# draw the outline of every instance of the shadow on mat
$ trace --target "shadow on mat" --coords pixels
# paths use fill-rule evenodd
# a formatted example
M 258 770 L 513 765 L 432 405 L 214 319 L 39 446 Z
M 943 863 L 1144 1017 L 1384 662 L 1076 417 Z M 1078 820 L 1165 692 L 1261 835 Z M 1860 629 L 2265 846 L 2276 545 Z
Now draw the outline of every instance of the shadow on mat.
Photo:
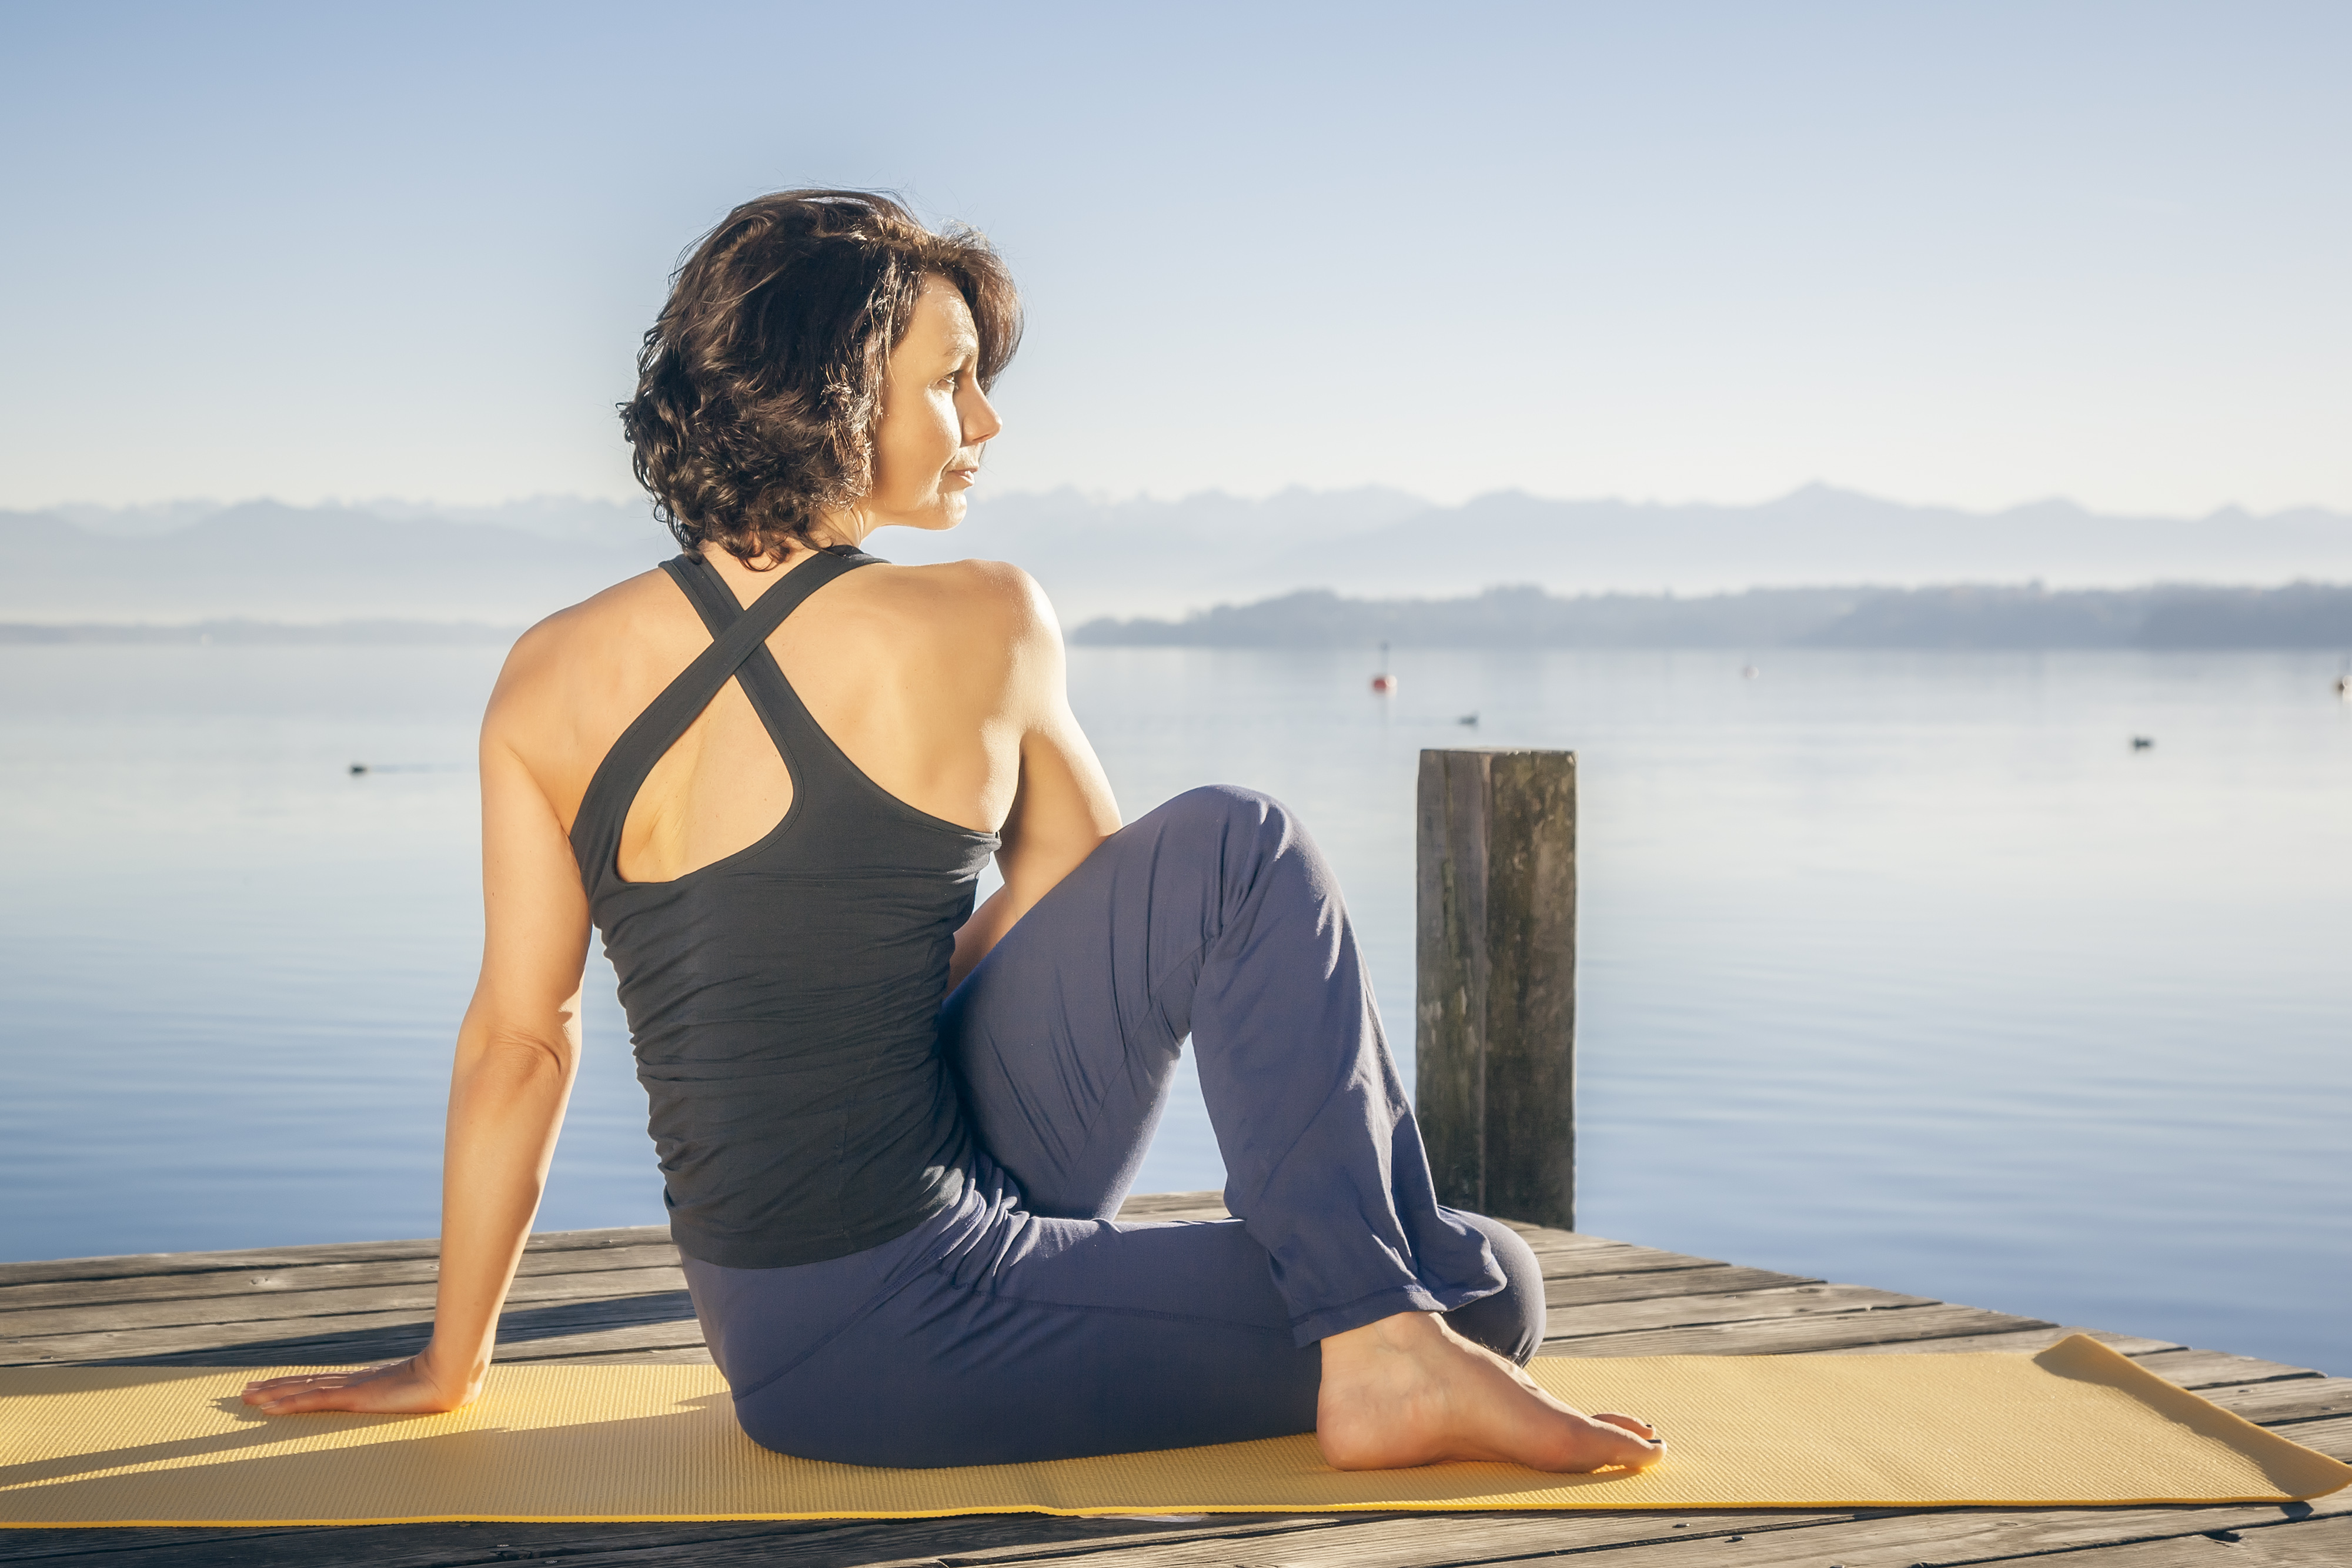
M 438 1432 L 414 1430 L 435 1416 L 339 1413 L 272 1417 L 227 1396 L 209 1403 L 240 1422 L 235 1429 L 0 1466 L 0 1490 L 24 1517 L 104 1518 L 127 1516 L 135 1519 L 198 1519 L 225 1512 L 292 1518 L 315 1510 L 320 1499 L 350 1500 L 324 1511 L 365 1517 L 399 1513 L 404 1498 L 447 1495 L 459 1500 L 455 1512 L 501 1512 L 503 1467 L 523 1450 L 522 1474 L 569 1479 L 595 1475 L 617 1455 L 652 1455 L 677 1449 L 688 1434 L 709 1436 L 708 1412 L 728 1402 L 723 1393 L 680 1400 L 672 1409 L 566 1427 L 518 1430 L 491 1425 Z M 284 1452 L 286 1442 L 320 1434 L 341 1437 L 384 1432 L 377 1442 L 318 1450 Z M 593 1495 L 579 1495 L 545 1512 L 590 1518 L 599 1511 Z M 222 1506 L 221 1496 L 258 1486 L 243 1509 Z M 264 1480 L 248 1479 L 240 1467 L 265 1466 Z M 125 1475 L 121 1471 L 144 1466 L 173 1467 Z
M 406 1357 L 424 1349 L 430 1336 L 430 1316 L 415 1322 L 340 1333 L 330 1332 L 158 1354 L 79 1359 L 67 1364 L 100 1366 L 249 1366 L 354 1364 Z M 500 1318 L 498 1337 L 501 1348 L 613 1329 L 678 1322 L 691 1324 L 694 1315 L 689 1295 L 682 1291 L 507 1310 Z M 679 1336 L 678 1345 L 700 1342 L 698 1332 Z

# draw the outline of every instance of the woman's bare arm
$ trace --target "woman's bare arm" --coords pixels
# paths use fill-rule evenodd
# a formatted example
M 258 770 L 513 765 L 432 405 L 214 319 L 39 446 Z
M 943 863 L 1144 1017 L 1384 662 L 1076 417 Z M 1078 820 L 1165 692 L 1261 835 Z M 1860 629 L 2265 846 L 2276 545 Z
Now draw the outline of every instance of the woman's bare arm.
M 1005 884 L 980 906 L 958 934 L 950 973 L 950 986 L 960 982 L 1019 919 L 1121 825 L 1116 800 L 1098 760 L 1069 706 L 1066 686 L 1066 661 L 1058 626 L 1042 592 L 1024 575 L 1016 574 L 1022 591 L 1013 622 L 1012 711 L 1020 726 L 1018 789 L 1001 836 L 997 862 Z
M 319 1410 L 424 1412 L 454 1409 L 478 1395 L 491 1358 L 499 1314 L 537 1208 L 579 1058 L 581 984 L 589 928 L 586 904 L 567 837 L 549 800 L 512 743 L 520 714 L 517 673 L 530 663 L 519 646 L 486 717 L 481 748 L 486 936 L 481 977 L 458 1033 L 446 1131 L 440 1270 L 433 1338 L 425 1352 L 410 1360 L 363 1372 L 274 1380 L 251 1385 L 245 1401 L 275 1415 Z

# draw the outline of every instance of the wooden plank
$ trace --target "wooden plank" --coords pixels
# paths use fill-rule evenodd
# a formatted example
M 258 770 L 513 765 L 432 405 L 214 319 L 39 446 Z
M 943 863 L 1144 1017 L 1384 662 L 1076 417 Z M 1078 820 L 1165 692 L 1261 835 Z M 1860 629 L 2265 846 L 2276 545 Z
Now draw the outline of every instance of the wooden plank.
M 354 1243 L 313 1245 L 210 1252 L 160 1253 L 0 1263 L 0 1286 L 61 1281 L 96 1281 L 247 1270 L 260 1270 L 319 1262 L 365 1262 L 432 1258 L 437 1254 L 437 1242 L 427 1239 Z
M 2352 1417 L 2338 1416 L 2293 1424 L 2278 1427 L 2279 1435 L 2294 1442 L 2348 1464 L 2352 1464 Z
M 2311 1377 L 2200 1389 L 2201 1396 L 2249 1420 L 2264 1425 L 2302 1422 L 2352 1415 L 2352 1379 Z
M 1546 1343 L 1658 1329 L 1940 1305 L 1927 1299 L 1844 1284 L 1825 1283 L 1710 1295 L 1683 1295 L 1555 1309 L 1548 1312 Z
M 1183 1561 L 1221 1564 L 1249 1559 L 1284 1561 L 1284 1544 L 1297 1539 L 1307 1521 L 1239 1515 L 1077 1520 L 1004 1516 L 877 1522 L 865 1527 L 857 1539 L 767 1542 L 750 1540 L 708 1547 L 568 1558 L 564 1568 L 746 1568 L 752 1564 L 813 1568 L 971 1568 L 983 1564 L 1045 1563 L 1088 1566 L 1106 1555 L 1120 1560 L 1136 1548 L 1173 1553 Z
M 1215 1531 L 1191 1538 L 1043 1551 L 969 1545 L 948 1533 L 924 1556 L 910 1555 L 886 1565 L 856 1559 L 860 1568 L 910 1568 L 919 1563 L 965 1565 L 1071 1564 L 1075 1568 L 1407 1568 L 1523 1560 L 1637 1542 L 1665 1542 L 1688 1554 L 1729 1537 L 1851 1515 L 1761 1511 L 1668 1515 L 1634 1511 L 1377 1516 L 1257 1535 Z M 744 1542 L 693 1560 L 718 1568 L 772 1563 L 849 1567 L 850 1560 L 760 1555 L 756 1544 Z M 1711 1560 L 1701 1557 L 1683 1568 L 1704 1568 Z M 612 1558 L 614 1564 L 639 1559 Z
M 1554 1311 L 1614 1302 L 1672 1297 L 1722 1295 L 1759 1290 L 1822 1285 L 1822 1281 L 1769 1270 L 1724 1265 L 1696 1269 L 1546 1279 L 1546 1295 L 1548 1306 Z
M 0 1529 L 0 1563 L 58 1562 L 68 1558 L 79 1560 L 79 1567 L 144 1568 L 144 1560 L 135 1553 L 161 1548 L 201 1547 L 210 1552 L 215 1563 L 236 1563 L 245 1543 L 264 1542 L 285 1531 L 272 1528 L 198 1530 L 152 1527 L 118 1527 L 102 1529 Z
M 2070 1556 L 2065 1568 L 2343 1568 L 2352 1562 L 2352 1519 L 2316 1518 L 2239 1531 L 2226 1529 L 2163 1541 L 2107 1547 Z
M 436 1282 L 422 1281 L 407 1284 L 299 1291 L 257 1290 L 244 1295 L 219 1295 L 26 1310 L 0 1316 L 0 1335 L 17 1345 L 44 1336 L 87 1332 L 332 1318 L 393 1312 L 433 1312 Z M 518 1277 L 507 1298 L 509 1306 L 683 1292 L 687 1287 L 680 1269 L 668 1267 Z
M 262 1270 L 315 1263 L 364 1262 L 437 1257 L 438 1242 L 432 1238 L 385 1241 L 320 1244 L 226 1251 L 154 1253 L 79 1259 L 0 1263 L 0 1286 L 56 1281 L 97 1280 L 239 1270 Z M 668 1241 L 667 1227 L 634 1227 L 535 1233 L 526 1244 L 526 1251 L 587 1251 Z
M 1621 1240 L 1556 1226 L 1503 1217 L 1489 1217 L 1534 1243 L 1541 1239 L 1563 1245 L 1625 1245 Z
M 1727 1260 L 1682 1253 L 1607 1237 L 1506 1219 L 1496 1220 L 1517 1233 L 1539 1258 L 1613 1251 L 1648 1258 L 1677 1260 L 1667 1267 L 1719 1266 Z
M 303 1264 L 264 1270 L 231 1270 L 0 1286 L 0 1314 L 23 1310 L 267 1293 L 290 1294 L 300 1291 L 424 1283 L 429 1287 L 438 1277 L 438 1256 L 377 1262 Z M 646 1268 L 676 1267 L 679 1258 L 674 1246 L 666 1240 L 656 1244 L 580 1250 L 545 1250 L 526 1253 L 518 1269 L 518 1279 L 624 1271 Z M 0 1329 L 9 1321 L 0 1315 Z
M 2011 1563 L 2061 1552 L 2065 1568 L 2114 1563 L 2116 1548 L 2134 1542 L 2155 1545 L 2187 1541 L 2219 1548 L 2206 1532 L 2230 1532 L 2250 1541 L 2294 1525 L 2277 1505 L 2224 1505 L 2213 1507 L 2142 1509 L 1957 1510 L 1890 1512 L 1787 1529 L 1755 1529 L 1720 1536 L 1697 1550 L 1684 1542 L 1633 1544 L 1596 1558 L 1596 1568 L 1937 1568 L 1942 1564 Z M 2352 1502 L 2323 1515 L 2315 1511 L 2304 1522 L 2336 1526 L 2352 1521 Z M 1458 1562 L 1448 1544 L 1421 1564 Z
M 1089 1539 L 1083 1536 L 1044 1548 L 1015 1542 L 980 1542 L 959 1540 L 952 1527 L 960 1521 L 933 1521 L 946 1525 L 934 1547 L 938 1563 L 967 1565 L 1029 1563 L 1087 1563 L 1102 1552 L 1136 1546 L 1205 1550 L 1211 1557 L 1232 1543 L 1250 1543 L 1241 1549 L 1278 1552 L 1284 1542 L 1311 1538 L 1317 1530 L 1346 1527 L 1391 1516 L 1347 1515 L 1312 1516 L 1195 1515 L 1098 1517 L 1090 1523 L 1118 1523 L 1123 1534 Z
M 431 1568 L 505 1561 L 554 1559 L 572 1568 L 605 1564 L 783 1563 L 810 1568 L 913 1562 L 940 1563 L 944 1552 L 959 1563 L 1032 1559 L 1066 1561 L 1129 1541 L 1243 1540 L 1283 1534 L 1332 1520 L 1325 1516 L 1188 1516 L 1073 1519 L 1017 1514 L 926 1520 L 717 1522 L 685 1524 L 435 1524 L 231 1531 L 0 1531 L 0 1563 L 39 1563 L 99 1551 L 109 1568 L 188 1568 L 233 1562 L 240 1568 Z M 12 1542 L 10 1536 L 48 1537 L 45 1542 Z
M 625 1342 L 632 1337 L 656 1338 L 650 1331 L 612 1331 L 611 1335 L 579 1335 L 578 1348 L 568 1354 L 541 1354 L 543 1347 L 535 1343 L 494 1354 L 497 1361 L 520 1364 L 560 1361 L 604 1364 L 713 1364 L 709 1350 L 698 1337 L 692 1343 L 651 1344 L 639 1348 L 627 1348 Z M 624 1348 L 608 1348 L 614 1343 L 623 1343 Z
M 161 1527 L 0 1531 L 0 1563 L 31 1563 L 71 1559 L 82 1568 L 171 1568 L 180 1564 L 368 1564 L 374 1568 L 426 1568 L 432 1564 L 499 1561 L 500 1552 L 562 1554 L 842 1530 L 845 1521 L 706 1522 L 702 1523 L 616 1523 L 550 1525 L 467 1523 L 371 1526 L 200 1529 Z
M 2083 1333 L 2127 1355 L 2180 1349 L 2170 1342 L 2071 1326 L 2043 1325 L 2006 1332 L 1963 1333 L 1955 1337 L 1866 1344 L 1838 1349 L 1794 1351 L 1787 1354 L 2030 1354 L 2048 1348 L 2073 1334 Z
M 1982 1309 L 1937 1303 L 1926 1306 L 1721 1323 L 1546 1341 L 1544 1354 L 1605 1357 L 1665 1354 L 1770 1354 L 1852 1350 L 1875 1345 L 1906 1349 L 1912 1342 L 1948 1340 L 1969 1335 L 2049 1326 Z
M 221 1365 L 337 1364 L 414 1354 L 430 1332 L 430 1302 L 421 1308 L 342 1316 L 90 1332 L 0 1341 L 0 1364 L 48 1364 L 99 1362 L 199 1364 L 215 1351 Z M 527 1307 L 502 1314 L 499 1331 L 501 1347 L 627 1324 L 692 1322 L 690 1302 L 683 1291 Z
M 1593 1275 L 1645 1272 L 1678 1273 L 1698 1269 L 1733 1266 L 1721 1260 L 1620 1243 L 1602 1246 L 1559 1250 L 1538 1245 L 1532 1249 L 1546 1281 L 1589 1277 Z
M 690 1317 L 679 1320 L 588 1329 L 574 1333 L 499 1343 L 494 1355 L 498 1361 L 613 1360 L 708 1363 L 709 1359 L 698 1322 Z
M 2315 1370 L 2224 1353 L 2193 1349 L 2178 1349 L 2135 1356 L 2142 1365 L 2183 1386 L 2192 1388 L 2251 1383 L 2277 1378 L 2298 1378 L 2322 1375 Z

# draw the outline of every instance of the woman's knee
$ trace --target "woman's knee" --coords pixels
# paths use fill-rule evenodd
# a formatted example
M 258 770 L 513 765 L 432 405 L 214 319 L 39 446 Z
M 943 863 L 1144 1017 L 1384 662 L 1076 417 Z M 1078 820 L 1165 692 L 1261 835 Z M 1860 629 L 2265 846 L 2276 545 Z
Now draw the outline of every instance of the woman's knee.
M 1546 1324 L 1546 1300 L 1539 1262 L 1523 1238 L 1503 1222 L 1456 1209 L 1454 1216 L 1481 1232 L 1507 1279 L 1503 1290 L 1445 1314 L 1447 1324 L 1464 1336 L 1523 1365 L 1535 1353 L 1543 1339 Z
M 1275 798 L 1257 790 L 1233 785 L 1203 785 L 1181 792 L 1166 801 L 1153 815 L 1164 815 L 1172 826 L 1218 832 L 1238 827 L 1250 832 L 1270 826 L 1280 831 L 1293 821 L 1289 810 Z
M 1280 800 L 1261 791 L 1230 784 L 1196 787 L 1173 797 L 1150 815 L 1158 837 L 1192 846 L 1218 846 L 1220 861 L 1230 868 L 1296 862 L 1311 875 L 1322 875 L 1320 853 L 1297 815 Z

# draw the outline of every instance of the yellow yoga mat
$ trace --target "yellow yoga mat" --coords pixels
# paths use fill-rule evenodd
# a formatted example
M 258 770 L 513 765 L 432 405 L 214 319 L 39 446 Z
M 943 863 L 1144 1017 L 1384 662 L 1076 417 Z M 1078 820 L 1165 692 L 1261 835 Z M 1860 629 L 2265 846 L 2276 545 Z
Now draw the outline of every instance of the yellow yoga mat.
M 905 1517 L 1020 1511 L 1060 1513 L 2112 1504 L 2283 1501 L 2318 1496 L 2352 1481 L 2352 1469 L 2242 1420 L 2080 1335 L 2041 1354 L 1538 1359 L 1529 1369 L 1544 1385 L 1581 1408 L 1626 1410 L 1656 1422 L 1670 1440 L 1670 1458 L 1648 1471 L 1562 1477 L 1493 1463 L 1352 1474 L 1326 1468 L 1310 1437 L 1075 1460 L 937 1470 L 869 1469 L 790 1458 L 759 1449 L 736 1427 L 719 1374 L 702 1365 L 499 1365 L 476 1406 L 440 1416 L 256 1416 L 236 1398 L 257 1368 L 25 1368 L 0 1370 L 0 1523 L 16 1526 L 632 1521 Z

